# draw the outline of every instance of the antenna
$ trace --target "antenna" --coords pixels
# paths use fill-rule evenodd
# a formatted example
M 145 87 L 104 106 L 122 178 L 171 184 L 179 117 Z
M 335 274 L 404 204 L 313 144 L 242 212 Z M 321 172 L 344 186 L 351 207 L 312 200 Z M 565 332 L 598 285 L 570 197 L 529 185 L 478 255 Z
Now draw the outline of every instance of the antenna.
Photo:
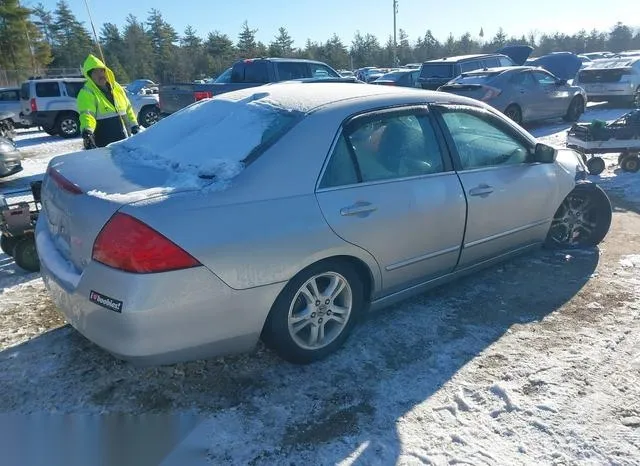
M 106 64 L 105 60 L 100 43 L 99 42 L 95 27 L 88 2 L 88 0 L 84 0 L 92 30 L 95 42 L 99 52 L 101 60 Z

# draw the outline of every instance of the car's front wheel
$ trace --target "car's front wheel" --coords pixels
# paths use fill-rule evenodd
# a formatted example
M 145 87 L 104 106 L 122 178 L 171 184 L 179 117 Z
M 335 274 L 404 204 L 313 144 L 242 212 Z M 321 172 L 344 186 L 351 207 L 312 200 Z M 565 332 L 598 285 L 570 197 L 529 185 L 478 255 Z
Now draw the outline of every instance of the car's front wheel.
M 509 118 L 516 123 L 520 125 L 522 124 L 522 112 L 519 106 L 514 104 L 508 106 L 505 110 L 504 114 Z
M 347 338 L 363 309 L 365 302 L 363 283 L 357 272 L 348 263 L 337 260 L 328 260 L 313 265 L 302 271 L 288 283 L 273 305 L 262 333 L 262 340 L 281 357 L 290 362 L 300 364 L 307 364 L 324 358 L 338 349 Z
M 597 185 L 589 183 L 579 185 L 568 195 L 555 213 L 546 241 L 546 246 L 554 248 L 587 247 L 596 246 L 604 239 L 608 232 L 612 221 L 612 209 L 610 201 L 605 192 Z
M 572 100 L 564 117 L 564 120 L 568 122 L 575 122 L 579 120 L 580 116 L 584 113 L 585 109 L 585 104 L 583 98 L 579 96 L 575 96 Z

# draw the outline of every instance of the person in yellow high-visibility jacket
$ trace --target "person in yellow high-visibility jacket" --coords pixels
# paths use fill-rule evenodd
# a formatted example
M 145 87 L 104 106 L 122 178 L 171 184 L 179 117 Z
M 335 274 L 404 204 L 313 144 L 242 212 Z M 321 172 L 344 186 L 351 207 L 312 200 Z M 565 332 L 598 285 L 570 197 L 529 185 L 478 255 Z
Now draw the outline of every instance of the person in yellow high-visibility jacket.
M 80 125 L 85 149 L 92 149 L 98 147 L 103 147 L 109 144 L 126 138 L 140 130 L 134 111 L 124 89 L 116 82 L 114 74 L 99 58 L 91 54 L 86 59 L 83 66 L 83 73 L 87 80 L 77 96 L 77 107 L 79 115 Z

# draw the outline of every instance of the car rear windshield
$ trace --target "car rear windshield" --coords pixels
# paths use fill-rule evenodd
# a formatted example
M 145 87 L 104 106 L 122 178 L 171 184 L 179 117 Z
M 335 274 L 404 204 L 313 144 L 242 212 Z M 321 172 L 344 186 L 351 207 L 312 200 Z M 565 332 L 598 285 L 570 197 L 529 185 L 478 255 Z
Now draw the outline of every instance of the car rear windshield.
M 234 176 L 246 165 L 250 163 L 267 147 L 274 143 L 303 118 L 305 113 L 288 108 L 284 108 L 270 100 L 267 91 L 234 101 L 234 92 L 216 98 L 195 103 L 160 121 L 135 137 L 113 144 L 112 151 L 115 157 L 173 171 L 187 179 L 199 179 L 227 180 Z
M 459 84 L 483 84 L 493 79 L 498 73 L 483 73 L 477 74 L 476 73 L 472 74 L 459 76 L 453 80 L 454 83 Z
M 450 78 L 454 77 L 453 64 L 448 63 L 446 64 L 436 63 L 426 63 L 423 64 L 420 76 L 422 78 Z
M 384 75 L 377 79 L 383 80 L 398 81 L 404 76 L 408 75 L 408 73 L 404 72 L 391 72 L 393 73 L 388 73 Z

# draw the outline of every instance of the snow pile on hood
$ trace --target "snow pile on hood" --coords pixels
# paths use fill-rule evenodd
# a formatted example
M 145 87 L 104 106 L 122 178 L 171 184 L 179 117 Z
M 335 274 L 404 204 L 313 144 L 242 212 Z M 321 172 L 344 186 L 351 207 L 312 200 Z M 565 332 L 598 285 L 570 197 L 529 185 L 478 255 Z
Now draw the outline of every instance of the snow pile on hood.
M 131 162 L 170 170 L 179 178 L 181 186 L 196 186 L 201 187 L 214 181 L 217 186 L 230 180 L 238 174 L 244 166 L 243 161 L 252 151 L 299 116 L 300 112 L 276 104 L 270 100 L 268 92 L 254 93 L 241 99 L 231 95 L 218 97 L 197 102 L 160 121 L 145 131 L 129 139 L 110 145 L 113 158 L 122 163 Z

